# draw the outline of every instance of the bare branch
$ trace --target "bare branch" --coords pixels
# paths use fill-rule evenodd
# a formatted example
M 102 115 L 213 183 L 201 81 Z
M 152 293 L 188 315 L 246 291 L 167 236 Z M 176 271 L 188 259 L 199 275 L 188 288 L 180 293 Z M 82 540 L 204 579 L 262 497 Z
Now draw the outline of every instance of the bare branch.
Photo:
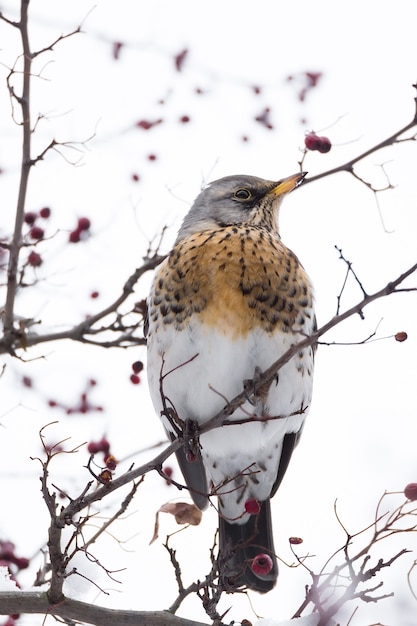
M 66 330 L 54 333 L 38 334 L 32 332 L 27 333 L 25 328 L 13 328 L 9 333 L 5 332 L 4 336 L 0 341 L 0 354 L 9 353 L 15 355 L 17 349 L 26 349 L 31 346 L 64 339 L 69 339 L 83 343 L 90 343 L 98 346 L 109 347 L 118 346 L 123 348 L 123 340 L 128 345 L 138 345 L 146 343 L 143 337 L 137 338 L 128 333 L 124 333 L 125 328 L 111 324 L 102 328 L 94 328 L 95 324 L 107 316 L 116 313 L 118 309 L 134 291 L 134 286 L 144 273 L 153 269 L 165 258 L 156 254 L 152 258 L 146 259 L 142 266 L 136 269 L 124 284 L 121 295 L 112 303 L 99 312 L 84 320 L 80 323 Z M 88 337 L 108 330 L 115 330 L 120 332 L 118 339 L 113 342 L 94 342 Z
M 108 609 L 97 605 L 78 601 L 68 598 L 63 598 L 59 603 L 51 604 L 46 593 L 36 592 L 24 592 L 20 591 L 12 592 L 5 591 L 1 593 L 0 614 L 6 615 L 20 613 L 30 614 L 51 615 L 69 620 L 101 626 L 113 626 L 117 624 L 128 626 L 207 626 L 206 624 L 185 618 L 176 616 L 168 611 L 141 611 Z

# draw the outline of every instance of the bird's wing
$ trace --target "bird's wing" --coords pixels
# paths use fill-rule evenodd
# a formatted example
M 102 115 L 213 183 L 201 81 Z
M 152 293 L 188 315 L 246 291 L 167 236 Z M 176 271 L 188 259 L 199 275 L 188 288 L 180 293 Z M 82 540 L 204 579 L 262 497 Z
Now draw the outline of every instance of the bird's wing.
M 208 504 L 208 488 L 206 471 L 199 450 L 197 453 L 195 461 L 191 462 L 187 460 L 184 448 L 181 447 L 176 453 L 176 457 L 181 471 L 183 475 L 186 484 L 190 492 L 190 495 L 196 505 L 200 510 L 204 510 Z M 167 433 L 172 441 L 177 437 L 172 433 Z
M 287 469 L 293 452 L 298 442 L 301 435 L 302 429 L 300 431 L 293 433 L 287 433 L 284 437 L 282 447 L 281 455 L 276 478 L 273 485 L 271 492 L 270 497 L 274 496 L 280 485 Z

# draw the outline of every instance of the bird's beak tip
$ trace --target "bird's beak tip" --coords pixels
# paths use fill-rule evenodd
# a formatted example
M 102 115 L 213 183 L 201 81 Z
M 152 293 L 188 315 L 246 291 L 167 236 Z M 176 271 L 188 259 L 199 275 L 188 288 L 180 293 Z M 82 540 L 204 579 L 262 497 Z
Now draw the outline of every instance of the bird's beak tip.
M 300 185 L 301 185 L 307 174 L 307 172 L 299 172 L 289 176 L 279 181 L 276 186 L 272 189 L 272 193 L 277 196 L 283 195 L 291 192 Z

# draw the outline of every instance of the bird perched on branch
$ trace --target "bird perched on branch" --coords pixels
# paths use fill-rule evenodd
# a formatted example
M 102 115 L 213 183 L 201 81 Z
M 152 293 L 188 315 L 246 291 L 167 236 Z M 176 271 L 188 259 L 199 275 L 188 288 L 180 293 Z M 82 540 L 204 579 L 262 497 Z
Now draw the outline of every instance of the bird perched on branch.
M 212 496 L 217 496 L 219 517 L 219 568 L 224 588 L 231 591 L 244 587 L 267 593 L 274 586 L 278 573 L 272 534 L 270 499 L 278 489 L 298 440 L 311 402 L 314 348 L 310 345 L 299 350 L 267 382 L 262 374 L 290 348 L 315 331 L 312 288 L 308 277 L 295 254 L 282 243 L 278 226 L 278 214 L 283 198 L 303 181 L 305 174 L 299 173 L 275 182 L 245 175 L 229 176 L 211 183 L 200 193 L 183 221 L 173 249 L 157 270 L 148 300 L 148 379 L 153 403 L 171 440 L 181 436 L 185 444 L 176 454 L 191 496 L 197 506 L 203 510 Z M 227 423 L 205 431 L 203 426 L 226 407 Z M 240 403 L 229 403 L 244 391 Z

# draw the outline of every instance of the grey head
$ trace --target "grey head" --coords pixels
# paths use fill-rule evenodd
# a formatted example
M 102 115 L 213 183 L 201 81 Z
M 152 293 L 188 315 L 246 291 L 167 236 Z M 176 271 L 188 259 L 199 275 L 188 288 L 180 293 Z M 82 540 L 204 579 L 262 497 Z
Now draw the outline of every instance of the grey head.
M 301 172 L 277 181 L 271 181 L 252 176 L 244 175 L 228 176 L 212 182 L 198 195 L 184 220 L 177 237 L 176 244 L 187 236 L 195 233 L 244 223 L 260 225 L 270 230 L 274 230 L 278 236 L 278 211 L 284 197 L 290 192 L 301 184 L 307 173 Z

